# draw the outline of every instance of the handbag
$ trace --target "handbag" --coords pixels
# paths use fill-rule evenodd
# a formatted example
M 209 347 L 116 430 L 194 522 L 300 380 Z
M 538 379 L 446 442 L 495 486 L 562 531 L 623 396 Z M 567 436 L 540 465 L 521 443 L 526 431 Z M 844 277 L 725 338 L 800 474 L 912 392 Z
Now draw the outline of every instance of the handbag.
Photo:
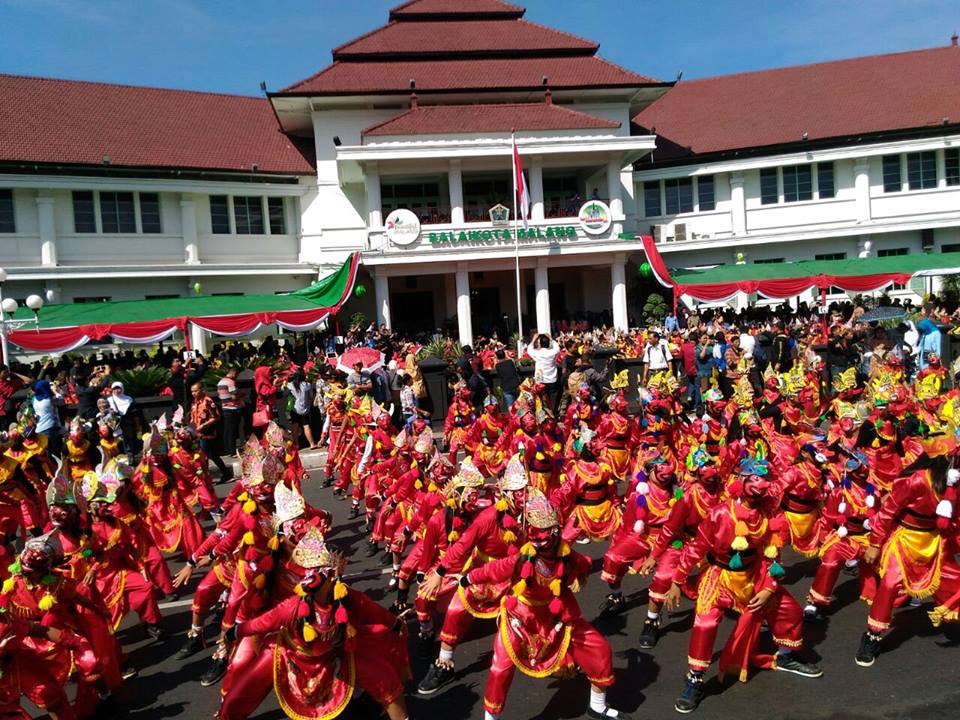
M 252 425 L 255 427 L 262 427 L 267 425 L 271 420 L 271 415 L 269 407 L 265 407 L 261 409 L 255 410 L 252 417 Z

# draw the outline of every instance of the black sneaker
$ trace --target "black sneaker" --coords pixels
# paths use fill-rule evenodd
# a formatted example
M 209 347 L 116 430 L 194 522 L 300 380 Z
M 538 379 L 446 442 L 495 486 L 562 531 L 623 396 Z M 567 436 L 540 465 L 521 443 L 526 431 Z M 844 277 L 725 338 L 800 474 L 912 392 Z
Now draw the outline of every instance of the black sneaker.
M 598 711 L 588 708 L 587 717 L 598 720 L 610 719 L 617 720 L 632 720 L 631 716 L 628 714 L 606 706 L 603 711 Z
M 599 614 L 600 618 L 607 618 L 620 614 L 624 611 L 625 601 L 622 594 L 618 592 L 614 592 L 607 595 L 600 607 Z
M 200 651 L 205 645 L 204 639 L 202 633 L 195 634 L 197 635 L 188 634 L 185 644 L 174 654 L 174 659 L 181 660 L 186 658 Z
M 428 660 L 436 655 L 436 646 L 435 637 L 433 633 L 424 634 L 419 632 L 416 644 L 416 654 L 419 659 Z
M 686 677 L 686 683 L 684 688 L 680 695 L 675 702 L 675 710 L 680 713 L 687 714 L 692 712 L 697 709 L 704 696 L 703 684 L 704 680 L 702 675 L 695 675 L 689 672 Z
M 873 665 L 879 652 L 880 644 L 880 637 L 876 636 L 868 631 L 863 634 L 858 651 L 855 657 L 856 664 L 862 667 L 869 667 Z
M 822 669 L 816 664 L 804 662 L 793 651 L 785 654 L 777 654 L 774 669 L 778 671 L 788 672 L 810 678 L 817 678 L 823 675 Z
M 811 604 L 804 607 L 804 622 L 818 622 L 823 619 L 823 616 L 821 615 L 817 606 Z
M 228 666 L 228 660 L 225 658 L 213 658 L 210 665 L 201 677 L 200 684 L 204 687 L 208 687 L 217 683 L 226 673 Z
M 359 505 L 353 504 L 349 512 L 348 519 L 354 519 L 358 517 L 360 513 Z
M 163 628 L 155 624 L 147 624 L 145 629 L 148 636 L 157 641 L 161 641 L 166 637 L 166 633 Z
M 124 680 L 128 680 L 133 678 L 138 675 L 138 670 L 128 665 L 126 665 L 120 668 L 121 678 Z M 101 699 L 106 696 L 101 695 Z
M 453 680 L 455 673 L 454 667 L 446 667 L 440 664 L 439 660 L 430 666 L 427 674 L 418 686 L 417 690 L 420 695 L 431 695 Z
M 367 544 L 367 548 L 365 550 L 365 557 L 373 557 L 377 555 L 379 551 L 377 544 L 372 542 Z
M 644 622 L 642 630 L 638 640 L 639 647 L 643 649 L 653 649 L 656 645 L 659 638 L 660 620 L 659 616 L 656 618 L 651 618 L 648 616 Z

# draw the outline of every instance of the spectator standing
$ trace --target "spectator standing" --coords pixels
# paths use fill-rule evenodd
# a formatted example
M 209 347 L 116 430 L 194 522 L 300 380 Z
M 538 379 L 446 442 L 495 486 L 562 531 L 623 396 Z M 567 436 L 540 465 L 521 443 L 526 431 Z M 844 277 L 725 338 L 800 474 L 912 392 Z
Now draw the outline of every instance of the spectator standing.
M 31 381 L 30 379 L 22 375 L 12 372 L 7 365 L 3 364 L 0 367 L 0 400 L 2 411 L 2 428 L 6 429 L 10 424 L 16 420 L 16 405 L 12 396 L 19 390 Z
M 217 394 L 220 405 L 222 421 L 222 431 L 223 450 L 226 455 L 233 456 L 237 454 L 237 442 L 240 436 L 240 424 L 243 402 L 236 384 L 236 379 L 238 372 L 236 367 L 230 367 L 218 382 L 217 387 Z
M 512 405 L 518 396 L 520 380 L 516 364 L 512 358 L 508 358 L 503 348 L 499 348 L 496 352 L 496 363 L 494 367 L 495 371 L 500 380 L 500 383 L 504 398 L 505 410 L 509 410 Z
M 109 410 L 118 418 L 120 432 L 125 451 L 129 453 L 136 453 L 140 451 L 139 416 L 139 410 L 136 406 L 134 398 L 126 394 L 123 383 L 115 380 L 110 387 L 110 394 L 107 399 Z
M 287 385 L 287 389 L 293 398 L 293 406 L 290 414 L 290 418 L 294 437 L 299 441 L 301 429 L 310 449 L 317 448 L 310 422 L 310 413 L 313 402 L 313 384 L 307 381 L 302 370 L 297 369 L 292 375 Z
M 255 369 L 254 374 L 255 407 L 252 426 L 262 434 L 262 429 L 276 416 L 277 388 L 276 382 L 272 377 L 272 369 L 268 366 L 260 366 Z
M 400 376 L 401 387 L 400 396 L 400 405 L 403 425 L 406 426 L 419 415 L 425 417 L 429 417 L 429 412 L 419 407 L 418 400 L 413 385 L 413 378 L 405 373 Z
M 558 401 L 558 395 L 559 385 L 556 358 L 560 351 L 559 345 L 547 334 L 543 333 L 536 336 L 533 343 L 527 347 L 527 353 L 535 362 L 535 378 L 545 386 L 546 395 L 549 399 L 552 408 L 556 408 Z
M 59 416 L 58 405 L 62 403 L 62 399 L 48 380 L 42 379 L 35 382 L 32 387 L 33 395 L 31 402 L 36 419 L 36 432 L 47 437 L 49 452 L 59 456 L 61 452 L 62 432 Z
M 370 393 L 373 387 L 373 383 L 369 372 L 364 369 L 362 362 L 356 362 L 353 368 L 352 372 L 348 374 L 346 380 L 347 386 L 356 393 L 361 395 Z
M 917 328 L 920 335 L 919 339 L 917 357 L 917 367 L 921 370 L 925 369 L 929 363 L 929 353 L 941 353 L 941 332 L 933 322 L 928 318 L 924 318 L 917 323 Z
M 417 398 L 418 403 L 418 407 L 428 410 L 432 410 L 432 408 L 425 383 L 414 351 L 414 347 L 412 343 L 408 343 L 405 348 L 404 372 L 412 378 L 412 386 Z
M 643 366 L 642 383 L 645 387 L 651 374 L 667 370 L 673 358 L 666 341 L 662 339 L 657 331 L 651 331 L 648 336 L 647 343 L 643 350 L 642 359 Z
M 219 438 L 221 434 L 221 416 L 214 401 L 205 392 L 201 383 L 197 382 L 191 386 L 192 402 L 190 412 L 191 423 L 198 433 L 202 450 L 219 470 L 221 475 L 220 482 L 227 482 L 233 479 L 233 471 L 226 466 L 221 456 L 221 449 L 219 445 Z
M 683 374 L 686 378 L 687 385 L 686 396 L 687 403 L 686 407 L 689 409 L 697 407 L 699 403 L 699 391 L 698 368 L 696 360 L 696 345 L 693 332 L 687 332 L 681 345 L 682 369 Z

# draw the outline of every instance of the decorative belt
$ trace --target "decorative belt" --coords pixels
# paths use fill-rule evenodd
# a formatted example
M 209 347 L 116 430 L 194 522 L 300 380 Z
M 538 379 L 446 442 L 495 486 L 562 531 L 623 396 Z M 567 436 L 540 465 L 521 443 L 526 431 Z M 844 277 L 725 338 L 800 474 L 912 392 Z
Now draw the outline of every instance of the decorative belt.
M 808 514 L 814 512 L 819 504 L 819 500 L 802 498 L 795 495 L 789 494 L 784 497 L 781 507 L 786 511 L 802 514 Z

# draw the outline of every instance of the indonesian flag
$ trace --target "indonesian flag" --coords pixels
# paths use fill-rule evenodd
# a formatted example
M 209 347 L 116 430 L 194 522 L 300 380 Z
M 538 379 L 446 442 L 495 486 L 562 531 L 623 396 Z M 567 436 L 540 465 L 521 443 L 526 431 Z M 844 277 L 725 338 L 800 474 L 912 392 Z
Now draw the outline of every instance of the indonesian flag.
M 512 135 L 513 177 L 514 189 L 518 219 L 522 219 L 525 230 L 528 226 L 527 220 L 529 216 L 530 200 L 529 191 L 523 174 L 522 167 L 514 135 Z

